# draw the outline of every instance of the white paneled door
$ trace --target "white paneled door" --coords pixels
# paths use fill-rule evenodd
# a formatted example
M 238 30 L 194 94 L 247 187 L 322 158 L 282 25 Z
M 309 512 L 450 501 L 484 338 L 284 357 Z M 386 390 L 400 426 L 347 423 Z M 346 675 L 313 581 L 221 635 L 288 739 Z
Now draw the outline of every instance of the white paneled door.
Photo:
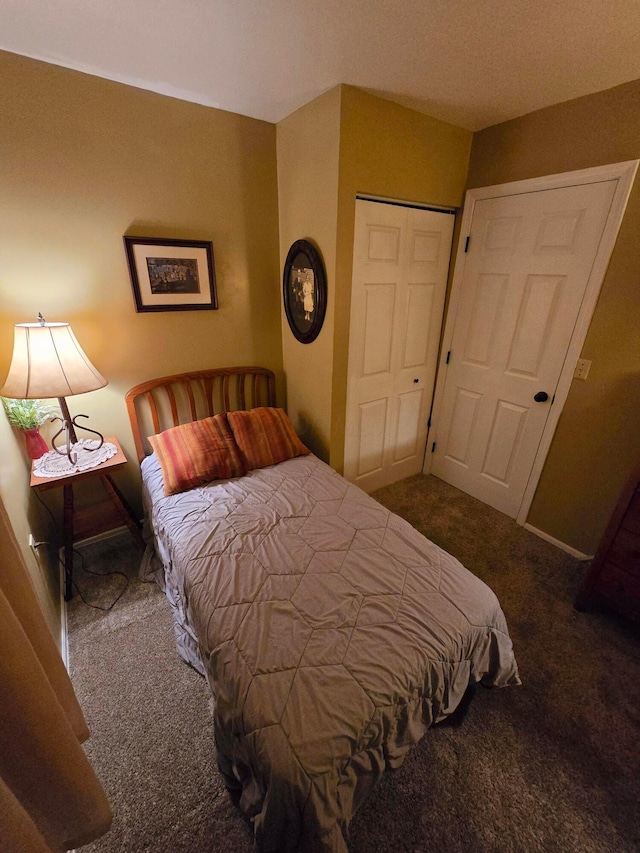
M 344 473 L 347 479 L 370 491 L 421 471 L 423 466 L 429 413 L 432 401 L 454 221 L 451 213 L 357 199 L 356 206 L 347 399 Z
M 611 180 L 478 200 L 475 204 L 456 309 L 442 396 L 437 412 L 431 472 L 435 475 L 513 517 L 518 515 L 572 338 L 618 183 Z

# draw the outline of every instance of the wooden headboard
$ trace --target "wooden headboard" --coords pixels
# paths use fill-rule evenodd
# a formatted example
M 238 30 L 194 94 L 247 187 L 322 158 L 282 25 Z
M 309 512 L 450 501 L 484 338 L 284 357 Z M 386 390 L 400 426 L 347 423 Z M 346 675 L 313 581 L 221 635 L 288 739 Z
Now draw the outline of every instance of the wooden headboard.
M 275 406 L 275 377 L 271 370 L 258 367 L 230 367 L 191 372 L 150 380 L 136 386 L 127 392 L 125 398 L 139 462 L 152 452 L 148 437 L 173 426 L 211 416 L 220 412 L 252 409 L 261 406 Z

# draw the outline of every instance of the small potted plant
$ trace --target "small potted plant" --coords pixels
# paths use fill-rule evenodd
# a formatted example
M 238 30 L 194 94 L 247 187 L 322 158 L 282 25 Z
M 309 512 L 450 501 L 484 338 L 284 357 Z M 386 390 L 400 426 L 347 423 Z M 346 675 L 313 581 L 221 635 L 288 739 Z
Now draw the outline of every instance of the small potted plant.
M 55 416 L 57 412 L 55 407 L 39 399 L 15 399 L 2 397 L 2 402 L 9 421 L 13 425 L 22 431 L 25 435 L 27 452 L 31 459 L 38 459 L 48 450 L 47 446 L 39 431 L 40 426 Z

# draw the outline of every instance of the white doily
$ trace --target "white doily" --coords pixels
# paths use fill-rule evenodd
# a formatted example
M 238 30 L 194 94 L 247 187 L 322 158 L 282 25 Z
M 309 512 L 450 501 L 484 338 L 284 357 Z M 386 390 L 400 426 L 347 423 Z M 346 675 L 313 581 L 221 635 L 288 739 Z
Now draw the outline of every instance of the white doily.
M 33 475 L 40 477 L 51 477 L 62 476 L 72 473 L 77 473 L 97 466 L 117 454 L 117 448 L 114 444 L 106 442 L 96 450 L 91 450 L 99 445 L 99 440 L 86 439 L 78 442 L 72 446 L 72 456 L 76 459 L 75 463 L 71 464 L 66 454 L 62 455 L 52 450 L 33 462 Z

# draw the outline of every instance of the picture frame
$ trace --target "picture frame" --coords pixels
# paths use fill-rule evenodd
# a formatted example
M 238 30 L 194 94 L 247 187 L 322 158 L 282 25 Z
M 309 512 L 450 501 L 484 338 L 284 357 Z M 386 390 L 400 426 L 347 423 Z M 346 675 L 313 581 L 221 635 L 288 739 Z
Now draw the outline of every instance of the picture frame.
M 190 310 L 216 310 L 218 306 L 212 243 L 208 241 L 137 237 L 125 235 L 124 242 L 137 312 L 183 311 Z
M 306 240 L 297 240 L 292 245 L 288 252 L 283 271 L 283 301 L 286 315 L 290 329 L 298 341 L 305 344 L 310 343 L 316 339 L 322 327 L 326 313 L 327 291 L 325 271 L 321 256 L 315 246 Z

